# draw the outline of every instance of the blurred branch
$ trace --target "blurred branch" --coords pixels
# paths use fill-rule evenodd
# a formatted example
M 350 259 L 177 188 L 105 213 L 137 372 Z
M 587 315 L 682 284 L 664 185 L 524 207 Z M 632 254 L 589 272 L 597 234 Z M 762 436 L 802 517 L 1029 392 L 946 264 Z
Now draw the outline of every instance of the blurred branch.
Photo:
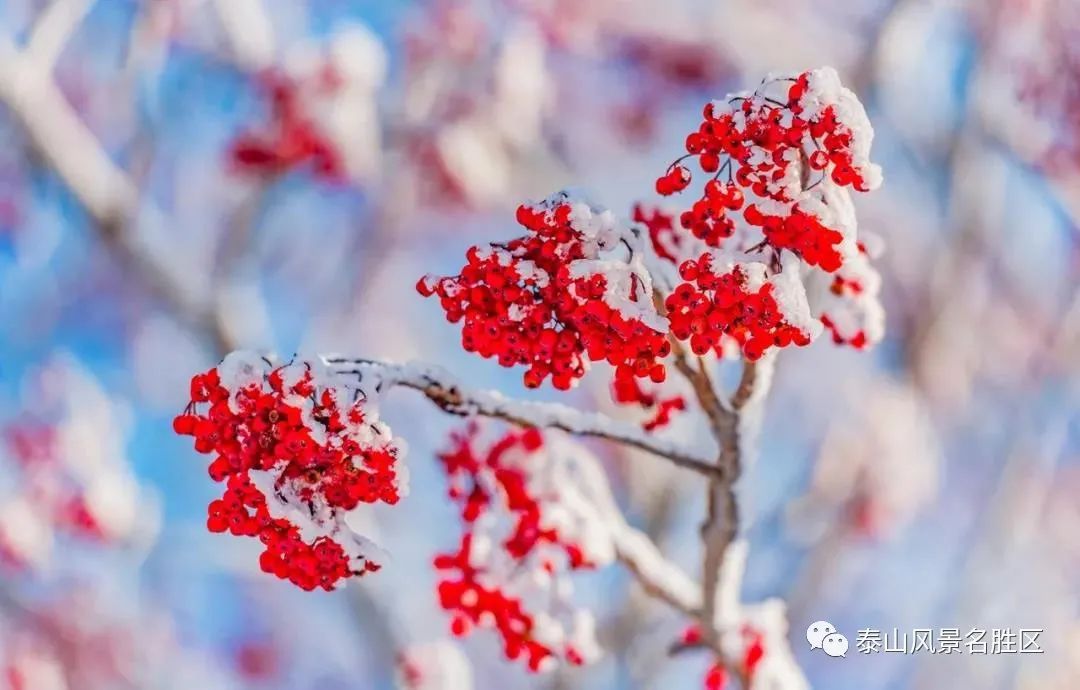
M 269 67 L 273 62 L 275 47 L 274 31 L 269 17 L 261 0 L 214 0 L 214 5 L 229 42 L 229 48 L 239 67 L 251 71 L 257 71 Z
M 234 348 L 222 330 L 211 308 L 194 296 L 169 262 L 159 259 L 150 247 L 144 245 L 132 231 L 139 208 L 139 195 L 135 184 L 110 158 L 92 133 L 80 119 L 53 81 L 48 66 L 40 64 L 29 54 L 21 52 L 8 42 L 0 42 L 0 102 L 6 106 L 24 130 L 33 148 L 57 174 L 93 220 L 93 225 L 104 243 L 127 266 L 143 280 L 147 288 L 195 331 L 205 335 L 220 354 Z
M 648 535 L 623 524 L 614 535 L 617 556 L 619 560 L 633 575 L 646 593 L 690 617 L 695 618 L 700 614 L 702 607 L 702 599 L 701 588 L 688 576 L 664 557 Z
M 27 43 L 25 56 L 46 73 L 51 72 L 70 37 L 94 4 L 94 0 L 54 0 L 41 14 L 34 25 Z
M 33 146 L 57 173 L 91 216 L 102 226 L 120 226 L 135 213 L 138 200 L 136 188 L 127 177 L 110 159 L 89 130 L 77 116 L 51 78 L 48 67 L 37 63 L 30 54 L 20 53 L 11 44 L 0 44 L 0 98 L 25 130 Z

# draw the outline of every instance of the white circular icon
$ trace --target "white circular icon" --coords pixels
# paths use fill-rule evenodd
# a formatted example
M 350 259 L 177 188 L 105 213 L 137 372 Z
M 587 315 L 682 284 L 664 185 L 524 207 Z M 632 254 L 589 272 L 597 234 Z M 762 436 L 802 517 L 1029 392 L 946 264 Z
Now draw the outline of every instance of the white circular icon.
M 826 621 L 817 621 L 808 626 L 806 633 L 806 638 L 812 649 L 821 649 L 823 641 L 826 636 L 836 632 L 836 628 L 830 623 Z
M 834 632 L 825 637 L 822 642 L 822 649 L 829 657 L 844 657 L 849 648 L 849 643 L 846 637 L 842 633 Z

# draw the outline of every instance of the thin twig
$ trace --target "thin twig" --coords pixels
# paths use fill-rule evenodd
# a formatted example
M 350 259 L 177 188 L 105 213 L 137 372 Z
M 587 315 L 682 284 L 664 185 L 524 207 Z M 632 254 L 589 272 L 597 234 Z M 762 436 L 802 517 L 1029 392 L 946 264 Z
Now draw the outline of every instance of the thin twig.
M 471 390 L 464 386 L 451 374 L 442 368 L 422 363 L 398 364 L 368 360 L 329 357 L 325 361 L 340 373 L 372 374 L 384 385 L 395 385 L 417 390 L 446 412 L 460 416 L 477 415 L 501 419 L 520 426 L 556 428 L 578 436 L 601 438 L 643 450 L 683 468 L 693 470 L 707 476 L 716 475 L 717 468 L 707 457 L 674 441 L 649 434 L 636 424 L 613 419 L 603 414 L 583 411 L 566 405 L 509 399 L 496 391 Z

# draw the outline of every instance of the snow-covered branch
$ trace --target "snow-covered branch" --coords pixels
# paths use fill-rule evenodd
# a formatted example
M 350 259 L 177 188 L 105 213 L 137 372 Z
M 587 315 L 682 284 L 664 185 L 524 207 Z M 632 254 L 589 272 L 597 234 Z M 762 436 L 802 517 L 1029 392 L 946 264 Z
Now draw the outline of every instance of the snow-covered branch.
M 613 537 L 617 558 L 633 575 L 646 594 L 660 600 L 690 617 L 695 618 L 699 615 L 702 607 L 701 587 L 686 574 L 662 555 L 653 541 L 640 531 L 623 524 L 613 532 Z
M 264 69 L 272 64 L 275 48 L 275 39 L 273 26 L 261 0 L 215 0 L 214 5 L 227 38 L 232 55 L 240 67 L 253 71 Z
M 55 0 L 39 15 L 29 38 L 26 51 L 27 56 L 35 62 L 39 69 L 48 72 L 54 67 L 64 47 L 79 24 L 94 4 L 94 0 Z
M 133 216 L 139 195 L 134 184 L 111 160 L 90 131 L 78 117 L 51 78 L 48 64 L 38 63 L 32 54 L 20 52 L 9 43 L 0 43 L 0 99 L 26 131 L 32 145 L 55 170 L 92 217 L 105 227 L 117 225 Z
M 721 449 L 717 464 L 721 473 L 710 481 L 707 499 L 707 515 L 700 531 L 704 545 L 703 572 L 703 601 L 702 618 L 706 638 L 717 633 L 716 621 L 722 610 L 724 596 L 721 586 L 725 555 L 738 534 L 739 515 L 734 486 L 741 475 L 744 462 L 746 436 L 753 435 L 760 404 L 766 396 L 770 382 L 774 359 L 769 355 L 756 362 L 745 362 L 740 383 L 731 398 L 730 406 L 724 409 L 718 439 Z
M 127 266 L 137 273 L 151 292 L 169 306 L 179 319 L 207 337 L 221 353 L 231 350 L 232 346 L 210 307 L 197 299 L 178 273 L 178 269 L 142 243 L 133 229 L 134 218 L 139 211 L 139 196 L 137 186 L 126 173 L 114 163 L 89 129 L 80 119 L 51 77 L 49 62 L 39 62 L 34 54 L 22 51 L 0 38 L 0 99 L 24 130 L 31 145 L 57 174 L 94 221 L 93 225 L 105 245 Z M 151 209 L 147 212 L 153 215 L 158 211 Z
M 619 421 L 598 413 L 587 412 L 561 404 L 514 400 L 496 391 L 472 390 L 465 386 L 454 376 L 441 367 L 422 363 L 397 364 L 363 359 L 328 357 L 325 362 L 338 372 L 374 376 L 384 386 L 402 386 L 420 391 L 443 410 L 460 416 L 475 415 L 500 419 L 522 426 L 559 429 L 580 436 L 602 438 L 637 448 L 670 461 L 675 465 L 709 476 L 716 475 L 717 469 L 708 459 L 711 454 L 701 452 L 674 441 L 649 434 L 636 424 Z

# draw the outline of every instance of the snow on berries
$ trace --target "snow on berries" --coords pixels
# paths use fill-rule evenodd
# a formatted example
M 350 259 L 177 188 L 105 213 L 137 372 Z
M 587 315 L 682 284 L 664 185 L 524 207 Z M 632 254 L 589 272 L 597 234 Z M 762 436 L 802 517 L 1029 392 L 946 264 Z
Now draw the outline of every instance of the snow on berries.
M 657 191 L 668 196 L 689 186 L 683 161 L 694 160 L 707 177 L 696 200 L 679 213 L 635 209 L 634 220 L 646 227 L 655 255 L 679 267 L 683 281 L 666 298 L 671 333 L 699 355 L 712 351 L 722 355 L 733 341 L 747 359 L 757 359 L 771 348 L 808 344 L 825 327 L 836 342 L 864 349 L 882 338 L 882 311 L 877 299 L 879 281 L 859 236 L 851 191 L 868 192 L 881 184 L 881 170 L 868 159 L 874 132 L 856 95 L 842 86 L 834 69 L 824 68 L 789 77 L 769 76 L 756 91 L 735 94 L 706 106 L 701 126 L 686 138 L 686 152 L 657 182 Z
M 858 254 L 845 263 L 843 267 L 833 274 L 813 274 L 807 282 L 811 287 L 809 297 L 820 313 L 819 317 L 826 330 L 830 333 L 834 343 L 849 345 L 857 349 L 865 349 L 878 343 L 884 336 L 884 311 L 879 299 L 881 277 L 871 262 L 872 251 L 868 248 L 869 242 L 860 242 Z
M 701 171 L 712 176 L 703 186 L 702 195 L 679 217 L 682 225 L 713 248 L 725 245 L 733 236 L 738 250 L 745 251 L 760 244 L 793 251 L 809 263 L 833 272 L 853 253 L 855 240 L 845 204 L 834 205 L 832 200 L 845 190 L 870 191 L 881 183 L 880 169 L 868 160 L 873 133 L 861 104 L 853 93 L 843 87 L 833 69 L 825 68 L 790 77 L 768 77 L 755 92 L 738 94 L 707 104 L 701 126 L 686 138 L 686 158 L 696 158 Z M 668 193 L 679 191 L 688 184 L 675 185 L 670 169 L 656 184 Z
M 458 505 L 465 530 L 456 552 L 440 554 L 434 562 L 439 574 L 438 595 L 442 607 L 452 614 L 451 632 L 462 637 L 475 627 L 492 629 L 500 636 L 506 657 L 523 662 L 531 671 L 545 670 L 557 659 L 572 665 L 587 663 L 599 655 L 592 614 L 573 605 L 569 573 L 610 563 L 615 553 L 611 535 L 596 506 L 585 497 L 588 469 L 579 455 L 582 451 L 555 435 L 545 437 L 536 429 L 510 431 L 493 442 L 484 442 L 478 425 L 453 436 L 450 447 L 439 455 L 449 479 L 449 495 Z
M 683 227 L 712 247 L 725 246 L 732 237 L 740 252 L 765 246 L 793 251 L 809 263 L 834 272 L 854 251 L 854 234 L 846 203 L 834 203 L 850 189 L 866 192 L 881 184 L 880 169 L 868 160 L 873 131 L 858 98 L 842 86 L 834 69 L 824 68 L 789 77 L 768 77 L 755 92 L 738 94 L 707 104 L 701 125 L 686 138 L 686 154 L 657 181 L 657 192 L 667 196 L 688 187 L 691 173 L 680 161 L 694 157 L 703 173 L 710 175 L 697 201 L 679 217 Z
M 641 260 L 640 241 L 630 230 L 618 224 L 610 211 L 601 210 L 561 192 L 536 205 L 521 205 L 516 218 L 529 234 L 488 248 L 473 247 L 467 254 L 468 262 L 457 276 L 421 278 L 416 289 L 425 296 L 437 295 L 450 323 L 462 322 L 462 347 L 506 366 L 525 365 L 524 384 L 535 389 L 549 377 L 556 388 L 566 390 L 582 377 L 591 362 L 606 361 L 618 370 L 658 382 L 667 376 L 662 360 L 670 351 L 665 320 L 656 313 L 652 300 L 652 281 Z
M 103 547 L 145 542 L 158 528 L 159 516 L 154 495 L 139 483 L 125 460 L 126 406 L 110 397 L 89 373 L 71 359 L 61 357 L 54 360 L 26 380 L 25 413 L 4 423 L 0 431 L 0 456 L 6 476 L 19 481 L 3 487 L 0 504 L 0 562 L 21 569 L 39 570 L 48 566 L 72 538 Z
M 804 291 L 796 276 L 797 270 L 789 261 L 788 269 L 767 277 L 764 265 L 757 262 L 717 264 L 713 255 L 705 252 L 698 260 L 685 261 L 680 267 L 680 274 L 684 280 L 665 300 L 673 336 L 688 343 L 692 352 L 700 356 L 712 351 L 721 356 L 728 338 L 734 341 L 748 360 L 758 360 L 770 347 L 803 346 L 809 344 L 821 326 L 811 318 Z
M 348 526 L 347 516 L 361 504 L 395 504 L 407 492 L 407 474 L 402 462 L 403 448 L 379 419 L 372 392 L 347 389 L 317 362 L 298 360 L 282 365 L 250 353 L 238 352 L 228 355 L 220 365 L 191 379 L 191 403 L 174 421 L 175 432 L 194 437 L 196 451 L 214 456 L 208 470 L 213 481 L 225 484 L 224 496 L 209 505 L 207 525 L 211 531 L 259 538 L 265 548 L 260 558 L 261 569 L 309 591 L 319 587 L 329 591 L 344 579 L 380 569 L 379 549 Z

